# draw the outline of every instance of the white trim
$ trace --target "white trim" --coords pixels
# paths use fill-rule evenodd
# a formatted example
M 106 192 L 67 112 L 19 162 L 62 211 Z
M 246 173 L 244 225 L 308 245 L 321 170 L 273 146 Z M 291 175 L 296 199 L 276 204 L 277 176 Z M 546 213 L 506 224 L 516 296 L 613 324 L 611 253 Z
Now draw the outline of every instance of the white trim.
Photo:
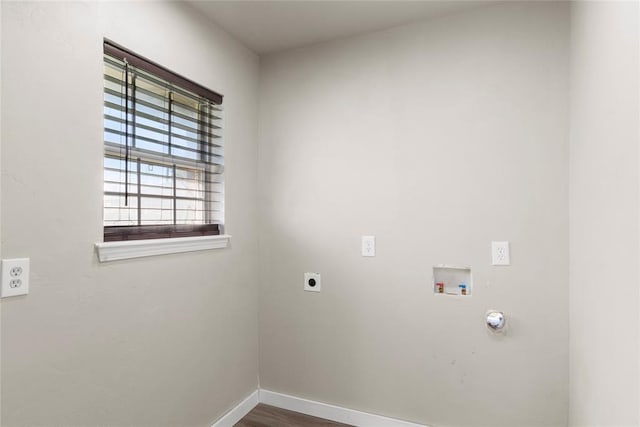
M 296 412 L 358 427 L 428 427 L 428 426 L 359 411 L 306 399 L 262 389 L 258 389 L 216 421 L 211 427 L 232 427 L 260 403 Z
M 296 397 L 266 390 L 259 389 L 259 402 L 265 404 L 333 421 L 363 427 L 427 427 L 427 426 L 359 411 Z
M 100 263 L 104 262 L 150 256 L 214 249 L 224 248 L 228 246 L 231 236 L 229 235 L 217 235 L 213 236 L 203 236 L 139 240 L 104 242 L 96 243 L 95 245 Z
M 256 390 L 241 402 L 229 411 L 211 426 L 213 427 L 232 427 L 251 411 L 259 402 L 259 390 Z

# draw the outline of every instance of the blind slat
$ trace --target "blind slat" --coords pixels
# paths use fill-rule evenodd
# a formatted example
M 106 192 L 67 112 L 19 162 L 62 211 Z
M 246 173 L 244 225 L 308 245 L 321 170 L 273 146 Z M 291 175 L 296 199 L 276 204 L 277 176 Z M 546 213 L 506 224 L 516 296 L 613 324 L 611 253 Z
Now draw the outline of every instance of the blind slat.
M 202 139 L 187 136 L 172 131 L 164 130 L 160 128 L 138 123 L 134 126 L 138 129 L 145 130 L 167 136 L 170 134 L 178 138 L 191 142 L 198 143 L 198 144 L 202 143 Z M 108 114 L 105 114 L 104 118 L 124 125 L 126 121 L 122 118 L 116 117 Z M 177 127 L 184 130 L 187 130 L 191 133 L 198 133 L 198 129 L 189 129 L 185 127 L 179 126 L 172 124 L 172 128 Z M 158 140 L 159 143 L 163 141 Z
M 190 119 L 185 119 L 173 111 L 172 117 L 182 119 L 178 123 L 180 127 L 190 131 L 200 129 L 204 135 L 213 138 L 221 138 L 217 131 L 222 129 L 221 127 L 210 125 L 203 121 L 194 121 Z M 163 115 L 152 114 L 154 109 L 157 110 L 155 107 L 151 107 L 143 102 L 137 102 L 147 108 L 147 111 L 151 111 L 151 113 L 146 113 L 140 109 L 130 109 L 130 116 L 135 115 L 150 120 L 156 121 L 168 125 L 169 123 L 168 119 L 165 119 Z M 104 104 L 105 108 L 121 114 L 121 117 L 124 121 L 125 111 L 125 107 L 109 101 L 105 101 Z M 163 113 L 169 114 L 168 110 L 162 110 Z M 119 117 L 112 114 L 108 114 L 112 117 Z
M 154 108 L 161 112 L 168 113 L 168 109 L 164 108 L 165 104 L 161 104 L 152 102 L 144 99 L 137 99 L 137 102 L 151 108 Z M 124 99 L 125 97 L 121 91 L 105 87 L 104 93 L 118 100 L 120 105 L 124 104 Z M 201 113 L 197 116 L 204 119 L 210 119 L 216 121 L 222 121 L 222 110 L 216 110 L 216 114 L 206 113 Z M 172 111 L 176 116 L 193 121 L 196 123 L 200 124 L 204 123 L 203 119 L 199 121 L 188 114 L 182 113 L 179 111 Z M 179 107 L 186 109 L 195 114 L 197 114 L 198 110 L 176 101 Z M 156 94 L 153 94 L 154 97 L 157 97 L 158 101 L 166 100 L 166 97 L 162 97 Z M 152 93 L 136 87 L 136 92 L 141 92 Z M 124 88 L 124 82 L 122 82 L 120 88 L 120 89 Z M 211 126 L 217 127 L 214 122 Z

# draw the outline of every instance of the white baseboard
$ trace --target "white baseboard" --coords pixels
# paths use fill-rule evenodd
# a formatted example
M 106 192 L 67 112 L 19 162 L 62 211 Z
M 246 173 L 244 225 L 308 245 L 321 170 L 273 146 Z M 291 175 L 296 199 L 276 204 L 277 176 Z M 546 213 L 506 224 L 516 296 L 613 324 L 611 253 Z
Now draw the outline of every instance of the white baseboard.
M 427 427 L 427 426 L 359 411 L 305 399 L 261 389 L 259 391 L 259 402 L 265 404 L 305 414 L 355 426 L 362 427 Z
M 212 427 L 232 427 L 260 403 L 305 414 L 359 427 L 428 427 L 428 426 L 345 408 L 262 389 L 258 389 L 251 394 L 212 425 Z
M 232 427 L 251 411 L 259 402 L 259 390 L 256 390 L 236 406 L 230 410 L 222 417 L 211 426 L 213 427 Z

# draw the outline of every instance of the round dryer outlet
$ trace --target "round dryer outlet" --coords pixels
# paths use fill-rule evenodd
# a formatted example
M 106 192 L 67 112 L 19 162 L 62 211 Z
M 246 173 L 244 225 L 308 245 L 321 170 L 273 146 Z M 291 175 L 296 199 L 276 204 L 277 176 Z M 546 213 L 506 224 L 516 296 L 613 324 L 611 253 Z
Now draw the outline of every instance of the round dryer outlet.
M 321 277 L 320 273 L 314 273 L 308 272 L 304 274 L 304 291 L 321 292 Z

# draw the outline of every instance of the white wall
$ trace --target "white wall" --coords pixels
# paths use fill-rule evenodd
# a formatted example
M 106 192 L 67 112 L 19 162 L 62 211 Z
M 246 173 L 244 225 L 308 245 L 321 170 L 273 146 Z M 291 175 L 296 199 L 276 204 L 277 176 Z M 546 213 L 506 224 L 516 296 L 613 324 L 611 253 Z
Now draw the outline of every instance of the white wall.
M 571 12 L 571 47 L 570 232 L 570 424 L 577 426 L 636 426 L 640 424 L 638 412 L 640 406 L 638 361 L 640 296 L 638 291 L 639 275 L 638 223 L 640 218 L 638 181 L 639 105 L 639 15 L 637 2 L 573 2 Z
M 164 2 L 16 3 L 2 2 L 2 257 L 31 257 L 31 295 L 2 301 L 2 425 L 171 425 L 209 425 L 221 414 L 257 387 L 257 254 L 256 205 L 258 57 L 184 5 Z M 233 238 L 229 249 L 121 262 L 99 265 L 93 250 L 94 243 L 102 240 L 102 41 L 104 36 L 226 95 L 227 229 Z
M 567 420 L 568 372 L 568 70 L 569 11 L 567 3 L 536 2 L 502 4 L 385 31 L 268 56 L 261 62 L 259 179 L 260 185 L 260 380 L 262 388 L 432 425 L 517 426 L 565 425 Z M 471 298 L 436 298 L 432 295 L 431 266 L 442 263 L 472 265 L 475 287 Z M 506 310 L 511 326 L 508 336 L 498 339 L 488 335 L 483 324 L 484 312 L 491 308 Z M 513 264 L 509 267 L 490 266 L 490 240 L 510 240 Z M 323 289 L 320 294 L 302 292 L 304 271 L 321 272 Z M 360 235 L 377 235 L 377 257 L 364 259 L 359 255 Z

